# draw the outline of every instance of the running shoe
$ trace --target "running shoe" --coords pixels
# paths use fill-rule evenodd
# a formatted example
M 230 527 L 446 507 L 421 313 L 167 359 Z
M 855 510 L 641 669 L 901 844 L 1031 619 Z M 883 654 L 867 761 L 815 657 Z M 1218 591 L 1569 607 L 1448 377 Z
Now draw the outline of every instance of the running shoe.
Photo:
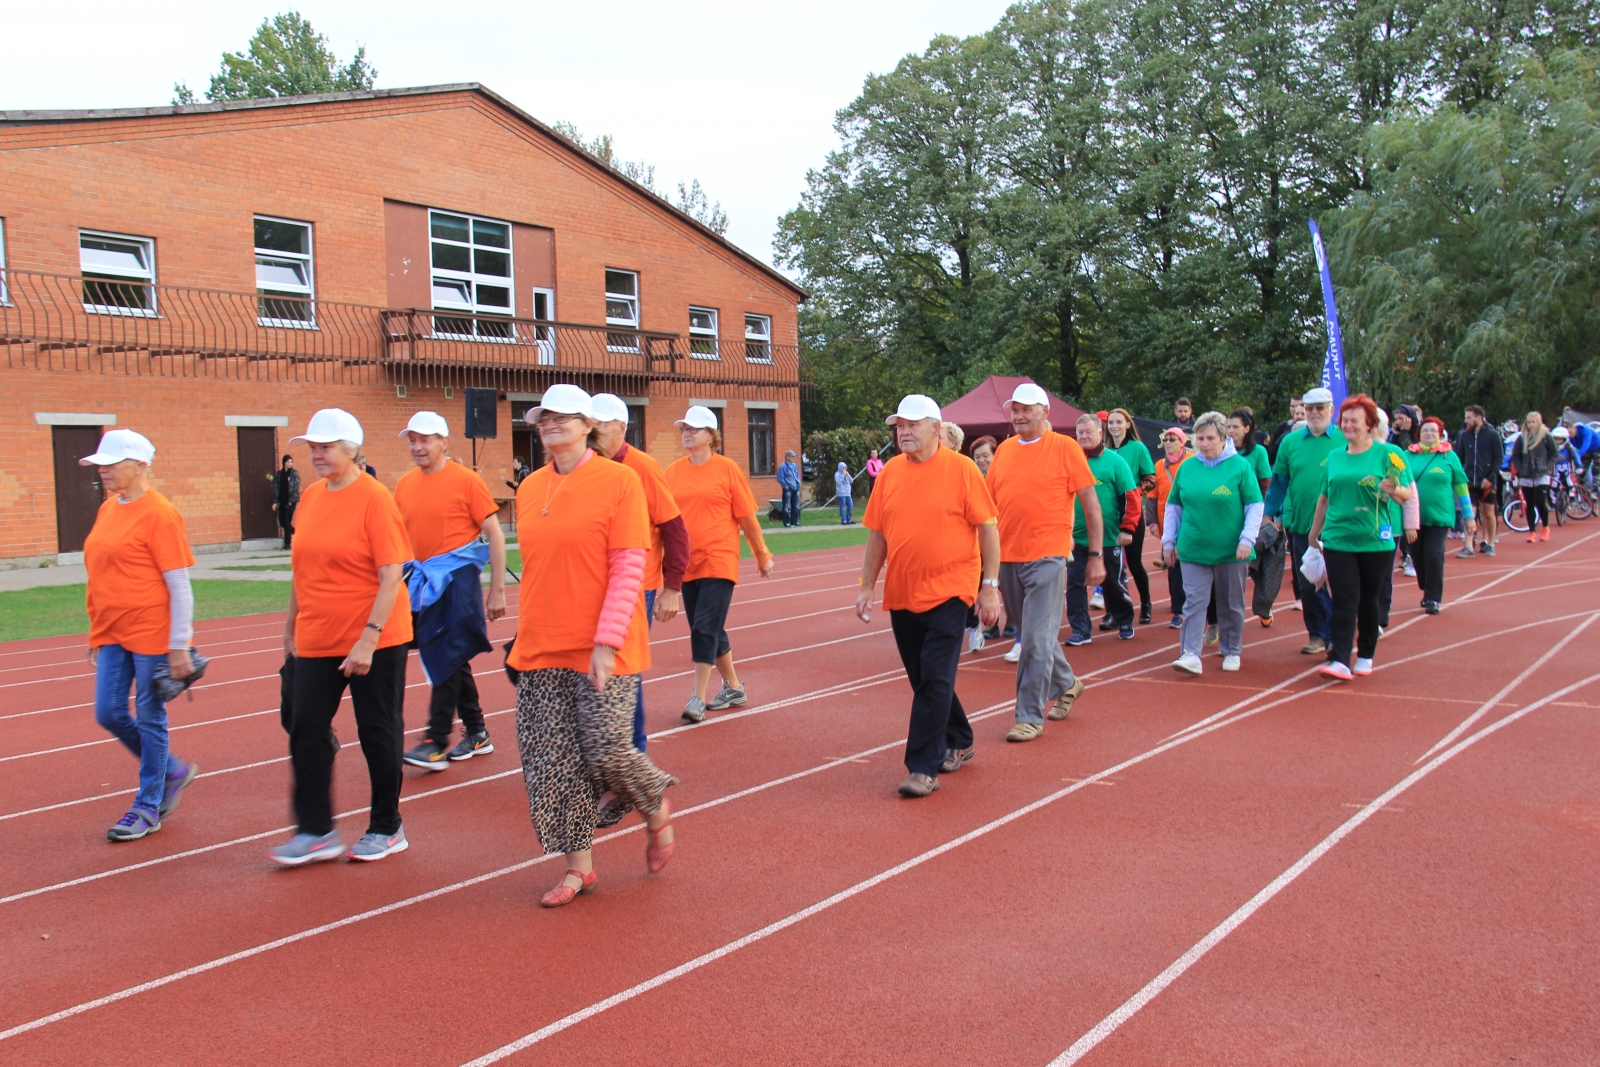
M 392 836 L 370 832 L 363 835 L 359 841 L 348 850 L 347 856 L 350 860 L 368 862 L 379 860 L 393 853 L 405 851 L 409 846 L 402 826 Z
M 1122 640 L 1130 640 L 1134 638 L 1135 634 L 1134 624 L 1130 622 L 1119 627 L 1119 638 Z
M 742 685 L 736 688 L 724 684 L 717 694 L 705 704 L 706 710 L 720 710 L 745 704 L 747 699 L 745 688 Z
M 1172 663 L 1173 670 L 1199 676 L 1203 669 L 1200 657 L 1193 653 L 1185 653 Z
M 1180 629 L 1182 625 L 1182 619 L 1180 615 L 1173 615 L 1168 625 L 1172 629 Z
M 1403 574 L 1407 577 L 1416 577 L 1415 565 L 1409 557 L 1404 560 L 1403 567 Z
M 938 790 L 939 786 L 938 776 L 922 774 L 912 774 L 898 786 L 899 795 L 908 798 L 918 798 L 925 797 Z
M 1217 624 L 1209 624 L 1206 628 L 1204 634 L 1204 644 L 1209 645 L 1217 644 L 1219 640 L 1219 629 Z
M 1067 719 L 1077 698 L 1085 691 L 1086 686 L 1081 678 L 1075 678 L 1073 684 L 1058 697 L 1047 713 L 1047 719 L 1058 721 Z
M 480 731 L 466 734 L 458 744 L 448 752 L 448 758 L 452 761 L 463 761 L 481 754 L 491 754 L 494 750 L 494 746 L 486 731 Z
M 1096 587 L 1096 589 L 1091 597 L 1089 605 L 1091 610 L 1100 610 L 1105 607 L 1103 595 L 1099 587 Z
M 1467 559 L 1474 558 L 1478 552 L 1469 544 L 1455 553 L 1455 558 L 1462 559 Z
M 972 653 L 980 652 L 985 647 L 985 636 L 982 627 L 974 627 L 967 630 L 967 639 L 968 651 Z
M 107 831 L 107 838 L 114 842 L 138 840 L 161 829 L 160 814 L 147 808 L 135 806 Z
M 1274 616 L 1270 615 L 1265 617 L 1260 617 L 1260 626 L 1263 628 L 1270 628 L 1274 622 Z
M 1549 527 L 1545 527 L 1540 530 L 1539 540 L 1542 542 L 1548 542 L 1550 533 Z
M 1148 604 L 1142 604 L 1140 610 L 1138 621 L 1140 625 L 1147 625 L 1151 623 L 1153 615 L 1152 607 Z
M 1494 545 L 1486 542 L 1480 549 L 1480 553 L 1493 558 L 1496 554 L 1496 550 Z
M 1107 632 L 1119 629 L 1119 624 L 1108 615 L 1102 619 L 1098 625 L 1098 629 L 1103 632 Z
M 1357 657 L 1353 667 L 1351 673 L 1356 676 L 1366 677 L 1371 675 L 1373 671 L 1373 660 L 1369 658 L 1365 658 Z
M 306 833 L 298 833 L 287 843 L 271 849 L 269 853 L 272 860 L 284 866 L 297 866 L 315 862 L 337 859 L 345 850 L 338 830 L 334 829 L 327 834 L 318 836 Z
M 451 751 L 441 742 L 428 739 L 403 754 L 403 762 L 432 771 L 442 771 L 447 769 Z
M 696 694 L 692 694 L 685 706 L 681 716 L 684 721 L 690 723 L 699 723 L 704 720 L 706 712 L 706 703 Z
M 1092 644 L 1092 637 L 1087 635 L 1081 636 L 1076 634 L 1072 634 L 1065 640 L 1064 644 L 1070 647 L 1077 647 Z
M 1340 662 L 1330 662 L 1320 668 L 1319 673 L 1324 676 L 1339 681 L 1348 681 L 1352 679 L 1353 675 L 1349 666 Z
M 1538 537 L 1537 533 L 1530 531 L 1526 539 L 1527 543 L 1535 543 L 1538 541 Z
M 159 809 L 159 815 L 164 818 L 176 810 L 180 802 L 182 792 L 194 779 L 198 773 L 198 765 L 192 762 L 188 763 L 178 761 L 179 769 L 168 773 L 166 777 L 164 793 Z
M 1307 655 L 1325 654 L 1327 650 L 1326 643 L 1322 637 L 1311 637 L 1306 644 L 1301 647 L 1300 652 Z
M 1003 660 L 1008 663 L 1014 664 L 1020 661 L 1022 650 L 1020 641 L 1016 641 L 1003 657 Z
M 964 749 L 951 749 L 947 751 L 947 755 L 939 767 L 941 774 L 956 773 L 964 764 L 972 759 L 974 755 L 974 747 L 970 746 Z
M 1436 615 L 1440 613 L 1441 609 L 1441 605 L 1435 601 L 1424 601 L 1422 607 L 1425 613 L 1429 615 Z
M 1223 657 L 1221 669 L 1225 672 L 1238 672 L 1241 668 L 1241 657 L 1238 655 L 1227 655 Z
M 1041 736 L 1044 729 L 1044 723 L 1037 723 L 1017 722 L 1010 729 L 1004 739 L 1008 742 L 1028 742 Z

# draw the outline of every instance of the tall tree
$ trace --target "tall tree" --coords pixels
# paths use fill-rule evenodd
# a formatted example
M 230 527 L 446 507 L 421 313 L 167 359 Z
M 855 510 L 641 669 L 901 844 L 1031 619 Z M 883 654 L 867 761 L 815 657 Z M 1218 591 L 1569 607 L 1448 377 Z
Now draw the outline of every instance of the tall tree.
M 552 129 L 617 172 L 637 183 L 664 200 L 670 199 L 656 186 L 656 167 L 643 161 L 624 160 L 616 152 L 612 135 L 606 134 L 586 140 L 574 124 L 565 120 L 553 124 Z M 678 183 L 678 196 L 674 206 L 722 236 L 727 232 L 729 220 L 719 201 L 713 203 L 695 178 L 689 185 Z
M 247 52 L 224 53 L 219 72 L 212 76 L 205 97 L 210 101 L 251 99 L 369 89 L 373 87 L 377 73 L 368 63 L 364 47 L 360 47 L 348 63 L 341 66 L 326 42 L 298 12 L 290 11 L 264 20 L 250 41 Z M 182 82 L 174 85 L 174 105 L 195 104 L 195 94 Z

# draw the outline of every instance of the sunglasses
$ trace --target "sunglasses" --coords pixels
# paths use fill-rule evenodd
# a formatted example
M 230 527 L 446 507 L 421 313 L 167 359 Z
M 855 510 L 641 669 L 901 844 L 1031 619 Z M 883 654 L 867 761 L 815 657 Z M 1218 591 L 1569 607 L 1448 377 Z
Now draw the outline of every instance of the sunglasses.
M 540 415 L 535 425 L 554 425 L 582 419 L 583 415 L 559 413 L 545 413 Z

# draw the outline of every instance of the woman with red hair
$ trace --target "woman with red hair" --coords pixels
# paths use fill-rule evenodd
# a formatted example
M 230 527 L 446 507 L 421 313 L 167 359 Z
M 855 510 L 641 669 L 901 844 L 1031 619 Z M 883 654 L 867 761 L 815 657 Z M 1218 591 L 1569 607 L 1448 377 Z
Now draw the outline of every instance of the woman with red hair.
M 1362 394 L 1348 398 L 1340 407 L 1339 424 L 1347 445 L 1328 454 L 1309 540 L 1322 548 L 1332 602 L 1330 661 L 1320 673 L 1340 681 L 1371 674 L 1379 634 L 1380 598 L 1386 570 L 1393 570 L 1396 532 L 1385 497 L 1402 506 L 1412 495 L 1413 477 L 1402 452 L 1392 445 L 1376 440 L 1373 433 L 1380 423 L 1376 404 L 1368 395 Z M 1350 663 L 1353 639 L 1356 647 L 1354 665 Z
M 1428 614 L 1438 614 L 1442 600 L 1444 560 L 1447 535 L 1455 523 L 1458 506 L 1464 519 L 1468 541 L 1475 535 L 1476 525 L 1465 471 L 1452 448 L 1444 439 L 1444 423 L 1435 416 L 1421 421 L 1417 442 L 1406 448 L 1405 459 L 1413 478 L 1420 509 L 1420 527 L 1411 548 L 1418 586 L 1422 591 L 1422 608 Z

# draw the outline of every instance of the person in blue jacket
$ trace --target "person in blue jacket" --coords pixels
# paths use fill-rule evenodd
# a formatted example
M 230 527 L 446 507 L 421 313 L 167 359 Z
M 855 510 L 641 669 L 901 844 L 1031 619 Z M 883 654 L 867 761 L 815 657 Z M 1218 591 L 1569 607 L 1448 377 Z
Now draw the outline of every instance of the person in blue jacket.
M 785 452 L 785 461 L 778 467 L 776 477 L 782 492 L 782 503 L 781 512 L 783 527 L 800 526 L 800 506 L 801 472 L 796 460 L 796 453 L 792 450 Z

